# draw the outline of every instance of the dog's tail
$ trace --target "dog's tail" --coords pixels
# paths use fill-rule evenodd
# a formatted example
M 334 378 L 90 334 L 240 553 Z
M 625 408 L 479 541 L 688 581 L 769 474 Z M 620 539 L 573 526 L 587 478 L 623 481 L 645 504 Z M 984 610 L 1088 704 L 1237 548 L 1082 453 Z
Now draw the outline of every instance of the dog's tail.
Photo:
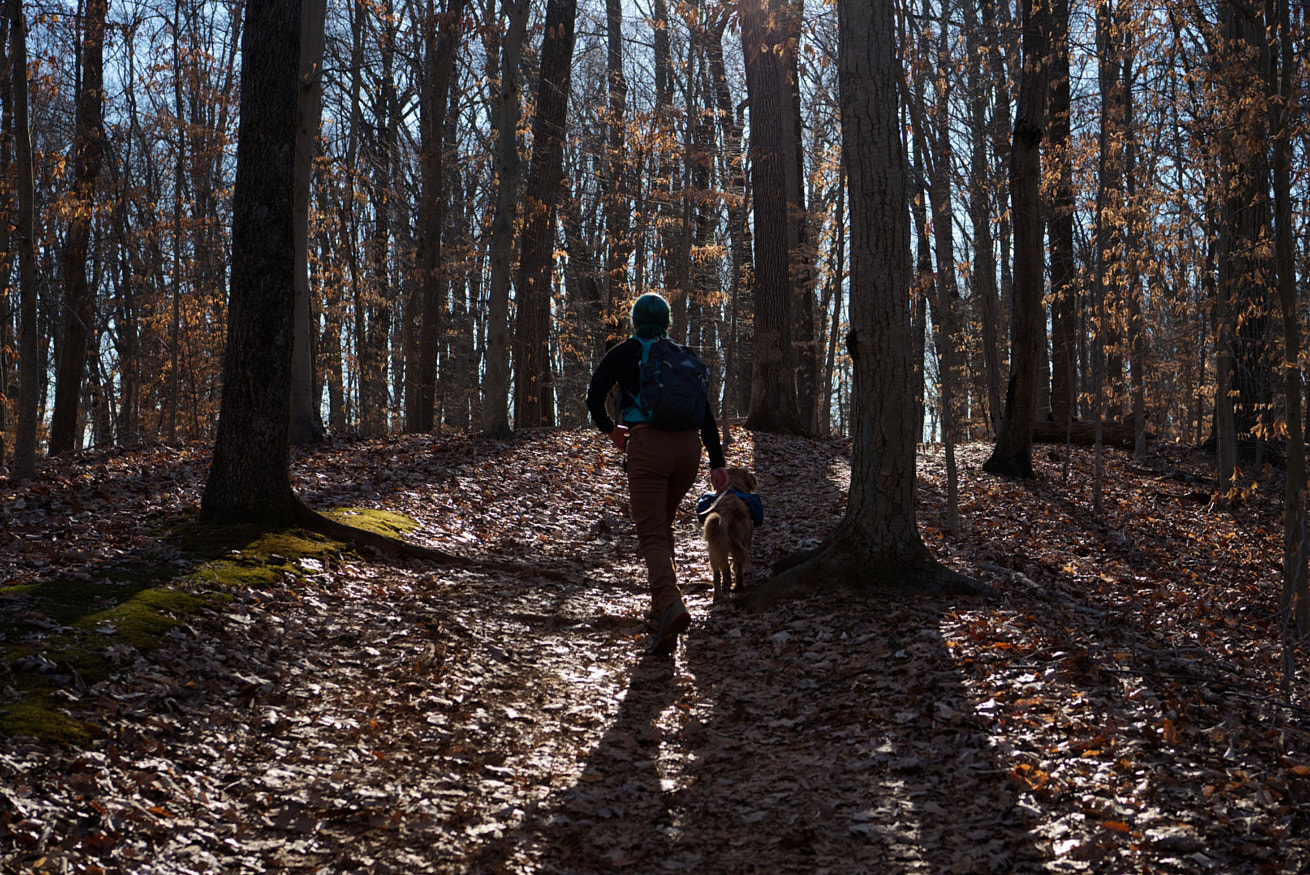
M 716 537 L 722 524 L 722 518 L 718 513 L 712 512 L 706 518 L 703 529 L 703 535 L 706 540 L 710 540 Z

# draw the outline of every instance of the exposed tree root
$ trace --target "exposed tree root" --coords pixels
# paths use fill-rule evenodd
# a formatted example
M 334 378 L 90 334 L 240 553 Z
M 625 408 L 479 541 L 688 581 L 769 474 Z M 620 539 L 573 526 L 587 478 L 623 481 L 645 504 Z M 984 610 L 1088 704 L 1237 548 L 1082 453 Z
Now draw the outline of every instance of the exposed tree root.
M 995 596 L 1000 594 L 990 586 L 944 566 L 922 547 L 905 554 L 880 554 L 870 549 L 864 541 L 843 528 L 831 536 L 819 548 L 786 557 L 774 565 L 775 575 L 763 584 L 748 591 L 739 600 L 747 610 L 760 610 L 779 600 L 808 596 L 825 591 L 842 590 L 858 594 L 898 597 L 944 596 Z
M 534 575 L 550 578 L 576 577 L 576 575 L 564 575 L 557 571 L 517 563 L 485 559 L 461 555 L 427 547 L 349 525 L 330 518 L 310 508 L 298 499 L 295 503 L 294 521 L 307 529 L 342 542 L 372 548 L 385 555 L 417 559 L 487 571 Z

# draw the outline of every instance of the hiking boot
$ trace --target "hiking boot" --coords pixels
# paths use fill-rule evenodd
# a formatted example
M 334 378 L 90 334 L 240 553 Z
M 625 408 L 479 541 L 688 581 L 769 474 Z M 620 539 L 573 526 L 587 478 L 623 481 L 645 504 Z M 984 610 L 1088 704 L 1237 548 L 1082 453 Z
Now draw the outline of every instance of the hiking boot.
M 671 655 L 676 649 L 678 635 L 686 630 L 690 625 L 691 617 L 681 600 L 677 600 L 666 608 L 660 620 L 658 628 L 649 641 L 646 652 L 650 654 L 663 655 Z

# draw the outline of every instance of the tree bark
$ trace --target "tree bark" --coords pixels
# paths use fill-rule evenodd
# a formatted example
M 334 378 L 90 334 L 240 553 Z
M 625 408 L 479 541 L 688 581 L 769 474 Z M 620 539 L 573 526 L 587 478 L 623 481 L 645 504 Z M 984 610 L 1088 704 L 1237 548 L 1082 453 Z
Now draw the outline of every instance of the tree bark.
M 791 327 L 792 313 L 787 192 L 788 165 L 790 158 L 788 131 L 791 127 L 790 90 L 786 80 L 788 51 L 780 0 L 743 0 L 741 7 L 742 38 L 751 121 L 751 187 L 754 200 L 755 256 L 754 294 L 755 308 L 754 355 L 750 404 L 746 426 L 751 429 L 779 433 L 802 433 L 797 400 Z
M 748 381 L 737 376 L 744 371 L 749 372 L 750 360 L 745 354 L 739 328 L 744 287 L 754 285 L 749 279 L 753 260 L 752 239 L 748 220 L 749 206 L 746 192 L 741 120 L 735 112 L 727 79 L 723 48 L 723 37 L 729 18 L 726 11 L 712 24 L 706 44 L 709 72 L 715 95 L 715 104 L 724 143 L 724 161 L 726 165 L 728 226 L 732 261 L 732 283 L 729 292 L 729 310 L 725 358 L 723 399 L 721 419 L 726 422 L 730 415 L 746 407 L 742 401 Z
M 1052 350 L 1051 414 L 1054 422 L 1066 425 L 1076 418 L 1077 403 L 1076 314 L 1077 274 L 1074 252 L 1074 215 L 1075 209 L 1070 134 L 1070 104 L 1071 91 L 1069 61 L 1068 0 L 1055 0 L 1053 7 L 1052 102 L 1050 114 L 1048 155 L 1057 163 L 1050 195 L 1051 202 L 1049 224 L 1052 298 L 1051 302 Z
M 576 0 L 549 0 L 545 16 L 536 111 L 533 123 L 533 147 L 526 191 L 518 278 L 514 368 L 516 429 L 553 425 L 555 421 L 553 375 L 549 348 L 551 332 L 551 300 L 556 220 L 563 172 L 563 145 L 571 85 L 571 69 L 575 34 Z
M 233 206 L 233 251 L 223 394 L 212 462 L 201 503 L 201 518 L 208 523 L 253 522 L 270 527 L 288 524 L 294 517 L 297 503 L 290 482 L 289 412 L 295 274 L 293 216 L 301 0 L 250 0 L 242 43 L 241 112 Z
M 622 65 L 622 0 L 606 0 L 607 52 L 607 141 L 603 187 L 606 246 L 604 299 L 602 303 L 601 328 L 592 352 L 596 364 L 603 357 L 610 343 L 620 341 L 624 335 L 624 313 L 630 297 L 628 277 L 629 263 L 632 253 L 630 188 L 625 146 L 628 86 Z
M 986 109 L 988 104 L 983 62 L 982 46 L 974 3 L 965 1 L 962 5 L 968 50 L 966 83 L 968 90 L 970 132 L 971 136 L 970 151 L 969 213 L 974 236 L 974 255 L 971 273 L 975 313 L 979 323 L 984 393 L 980 399 L 985 402 L 986 423 L 990 434 L 995 434 L 1001 410 L 1000 393 L 1001 352 L 999 342 L 1001 320 L 994 239 L 992 231 L 990 138 Z M 1004 83 L 992 83 L 991 87 L 1002 88 Z
M 94 304 L 87 274 L 88 251 L 96 200 L 97 181 L 103 164 L 104 144 L 103 113 L 103 51 L 108 0 L 88 0 L 84 13 L 81 64 L 82 78 L 76 101 L 76 131 L 72 148 L 72 164 L 74 168 L 73 199 L 74 205 L 64 249 L 64 281 L 65 287 L 64 338 L 58 363 L 49 444 L 49 455 L 70 452 L 78 447 L 78 420 Z
M 295 179 L 294 235 L 296 247 L 293 356 L 290 439 L 294 445 L 322 441 L 326 435 L 320 411 L 319 394 L 316 390 L 314 344 L 316 336 L 310 288 L 309 249 L 309 220 L 314 161 L 317 152 L 323 90 L 323 60 L 325 40 L 326 0 L 302 0 Z
M 1011 370 L 1002 422 L 994 450 L 982 468 L 990 473 L 1024 479 L 1034 477 L 1031 458 L 1031 430 L 1036 404 L 1036 379 L 1039 354 L 1044 341 L 1043 297 L 1045 260 L 1041 208 L 1041 143 L 1045 121 L 1049 60 L 1048 56 L 1050 15 L 1045 0 L 1023 0 L 1023 48 L 1024 70 L 1011 151 L 1010 182 L 1014 228 L 1015 286 L 1012 305 Z
M 418 213 L 418 233 L 415 291 L 419 304 L 417 345 L 407 357 L 406 369 L 413 376 L 406 384 L 406 431 L 424 433 L 434 428 L 438 348 L 443 319 L 442 292 L 444 287 L 442 245 L 445 200 L 443 148 L 449 92 L 466 0 L 449 0 L 446 11 L 438 21 L 425 23 L 424 65 L 420 91 L 422 107 L 422 137 L 419 159 L 421 179 Z
M 909 290 L 913 277 L 909 240 L 908 166 L 899 122 L 892 0 L 840 0 L 838 7 L 840 39 L 839 67 L 844 155 L 849 173 L 852 265 L 851 329 L 846 342 L 854 368 L 852 475 L 845 518 L 817 550 L 766 585 L 748 592 L 748 606 L 759 607 L 779 597 L 826 588 L 849 588 L 868 592 L 918 594 L 985 591 L 981 585 L 944 567 L 931 556 L 919 534 L 916 515 L 915 418 L 912 384 Z
M 1300 365 L 1301 347 L 1295 267 L 1294 215 L 1291 191 L 1291 148 L 1289 122 L 1294 97 L 1292 74 L 1294 59 L 1288 0 L 1269 0 L 1272 14 L 1266 13 L 1276 27 L 1275 51 L 1270 66 L 1270 94 L 1271 131 L 1274 135 L 1272 161 L 1274 190 L 1275 260 L 1283 326 L 1284 356 L 1284 393 L 1287 442 L 1281 607 L 1286 624 L 1303 636 L 1310 632 L 1310 577 L 1307 566 L 1310 559 L 1310 533 L 1307 528 L 1306 505 L 1307 478 L 1305 452 L 1305 434 L 1302 419 L 1303 375 Z M 1285 690 L 1290 680 L 1290 671 L 1284 681 Z
M 490 280 L 487 325 L 487 343 L 482 426 L 485 436 L 502 437 L 510 433 L 508 408 L 509 360 L 509 290 L 511 277 L 520 166 L 516 132 L 520 113 L 520 91 L 519 70 L 522 43 L 530 7 L 528 0 L 503 0 L 507 26 L 501 60 L 500 77 L 493 109 L 497 131 L 496 150 L 497 187 L 490 256 Z
M 7 0 L 6 6 L 11 22 L 11 59 L 14 100 L 13 127 L 18 208 L 15 232 L 19 261 L 20 312 L 19 385 L 18 411 L 11 479 L 18 482 L 35 478 L 40 389 L 42 381 L 39 351 L 38 299 L 36 272 L 33 165 L 30 134 L 27 66 L 26 27 L 21 0 Z

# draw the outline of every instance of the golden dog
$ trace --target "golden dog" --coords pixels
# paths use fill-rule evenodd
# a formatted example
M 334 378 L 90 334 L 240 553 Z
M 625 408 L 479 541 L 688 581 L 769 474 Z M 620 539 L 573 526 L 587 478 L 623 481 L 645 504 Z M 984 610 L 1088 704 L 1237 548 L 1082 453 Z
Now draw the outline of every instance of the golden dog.
M 746 504 L 731 491 L 725 491 L 714 503 L 703 524 L 703 536 L 707 545 L 714 584 L 714 603 L 728 599 L 731 589 L 744 587 L 744 572 L 750 565 L 750 552 L 754 525 Z M 728 469 L 729 489 L 754 494 L 758 489 L 757 478 L 748 469 L 733 467 Z

